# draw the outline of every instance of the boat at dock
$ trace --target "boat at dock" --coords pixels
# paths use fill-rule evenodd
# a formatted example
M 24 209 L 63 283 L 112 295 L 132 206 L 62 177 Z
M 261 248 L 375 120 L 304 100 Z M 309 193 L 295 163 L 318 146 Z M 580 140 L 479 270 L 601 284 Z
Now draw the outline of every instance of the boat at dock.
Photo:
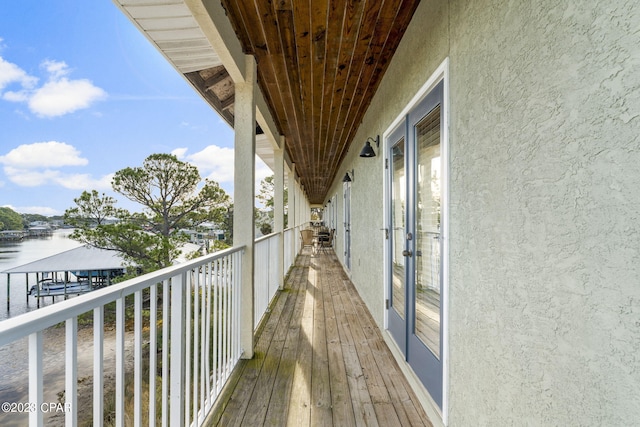
M 0 241 L 6 241 L 10 242 L 19 241 L 23 240 L 28 234 L 27 232 L 20 230 L 2 230 L 4 231 L 0 231 Z
M 10 282 L 11 275 L 20 274 L 25 274 L 26 290 L 26 297 L 34 297 L 38 302 L 44 297 L 52 297 L 52 302 L 56 296 L 66 297 L 85 293 L 112 284 L 114 279 L 124 274 L 125 270 L 125 262 L 117 252 L 86 246 L 82 246 L 3 271 L 7 276 L 7 304 L 9 308 Z M 36 275 L 36 285 L 29 286 L 29 274 Z
M 32 286 L 29 292 L 29 296 L 39 297 L 56 296 L 73 295 L 77 295 L 91 291 L 95 288 L 88 280 L 80 281 L 55 281 L 51 279 L 43 279 L 36 285 Z

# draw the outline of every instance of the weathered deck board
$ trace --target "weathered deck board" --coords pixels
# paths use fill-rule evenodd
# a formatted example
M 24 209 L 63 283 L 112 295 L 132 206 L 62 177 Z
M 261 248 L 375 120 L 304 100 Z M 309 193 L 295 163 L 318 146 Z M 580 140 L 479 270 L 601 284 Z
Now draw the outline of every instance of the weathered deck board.
M 292 314 L 287 328 L 283 321 L 283 329 L 286 329 L 286 339 L 273 391 L 272 390 L 270 404 L 264 425 L 275 426 L 282 426 L 287 424 L 287 420 L 292 389 L 292 384 L 297 361 L 298 347 L 300 331 L 300 322 L 304 307 L 306 292 L 306 281 L 301 280 L 302 273 L 299 277 L 292 274 L 290 283 L 293 287 L 289 287 L 283 293 L 288 292 L 292 294 Z M 301 272 L 306 276 L 308 269 L 308 259 L 306 259 L 307 263 L 306 267 L 294 269 L 293 273 Z
M 209 425 L 292 426 L 427 426 L 431 425 L 386 345 L 371 316 L 332 252 L 313 255 L 305 253 L 299 256 L 283 290 L 280 294 L 257 336 L 255 358 L 241 362 L 218 402 Z
M 313 267 L 309 267 L 307 278 L 301 279 L 306 282 L 306 295 L 302 317 L 300 321 L 300 332 L 299 336 L 297 361 L 294 372 L 291 397 L 289 405 L 289 413 L 287 425 L 298 426 L 309 425 L 310 421 L 311 391 L 311 378 L 313 354 L 313 348 L 312 344 L 313 334 L 313 314 L 314 306 L 313 297 L 314 291 L 315 271 Z
M 332 426 L 332 410 L 328 356 L 328 352 L 326 336 L 326 326 L 324 305 L 322 276 L 324 273 L 322 264 L 316 264 L 314 290 L 314 301 L 315 305 L 314 309 L 313 326 L 313 354 L 311 392 L 311 425 L 316 426 Z
M 329 268 L 324 270 L 324 274 L 322 276 L 323 298 L 325 313 L 325 322 L 328 353 L 329 371 L 331 380 L 331 393 L 333 414 L 332 419 L 334 425 L 340 426 L 351 427 L 355 426 L 354 410 L 350 395 L 346 371 L 339 333 L 337 320 L 334 309 L 332 293 L 329 284 L 339 279 L 334 269 Z

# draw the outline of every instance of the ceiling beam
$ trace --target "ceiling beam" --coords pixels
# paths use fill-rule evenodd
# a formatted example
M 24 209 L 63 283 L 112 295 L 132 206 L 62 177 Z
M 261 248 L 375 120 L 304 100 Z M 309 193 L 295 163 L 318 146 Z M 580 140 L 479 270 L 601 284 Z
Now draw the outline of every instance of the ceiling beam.
M 230 77 L 226 69 L 223 67 L 213 75 L 204 81 L 204 85 L 205 91 L 211 90 L 218 84 L 228 77 Z

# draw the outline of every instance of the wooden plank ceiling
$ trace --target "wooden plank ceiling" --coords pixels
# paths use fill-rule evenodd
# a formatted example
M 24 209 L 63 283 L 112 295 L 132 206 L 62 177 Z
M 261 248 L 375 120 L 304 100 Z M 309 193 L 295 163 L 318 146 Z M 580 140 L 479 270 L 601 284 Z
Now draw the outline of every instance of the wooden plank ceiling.
M 409 22 L 420 0 L 220 0 L 246 53 L 254 55 L 258 65 L 258 81 L 281 134 L 285 136 L 287 152 L 294 163 L 310 202 L 314 204 L 323 204 L 331 183 L 351 143 L 358 151 L 365 141 L 353 141 L 354 135 Z M 185 74 L 227 121 L 233 123 L 233 83 L 222 67 L 218 67 Z

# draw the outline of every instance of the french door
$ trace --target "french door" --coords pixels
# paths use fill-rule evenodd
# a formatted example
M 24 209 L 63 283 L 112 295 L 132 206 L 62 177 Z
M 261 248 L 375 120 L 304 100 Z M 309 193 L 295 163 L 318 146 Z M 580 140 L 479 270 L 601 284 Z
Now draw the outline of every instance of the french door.
M 443 284 L 442 269 L 442 192 L 444 185 L 442 172 L 444 164 L 441 149 L 443 83 L 441 81 L 427 96 L 410 110 L 405 119 L 387 138 L 389 196 L 387 202 L 389 225 L 389 280 L 388 327 L 394 339 L 403 352 L 409 364 L 428 390 L 435 402 L 442 408 L 442 316 L 441 297 Z
M 343 182 L 344 190 L 344 258 L 344 263 L 347 270 L 351 271 L 351 182 Z

